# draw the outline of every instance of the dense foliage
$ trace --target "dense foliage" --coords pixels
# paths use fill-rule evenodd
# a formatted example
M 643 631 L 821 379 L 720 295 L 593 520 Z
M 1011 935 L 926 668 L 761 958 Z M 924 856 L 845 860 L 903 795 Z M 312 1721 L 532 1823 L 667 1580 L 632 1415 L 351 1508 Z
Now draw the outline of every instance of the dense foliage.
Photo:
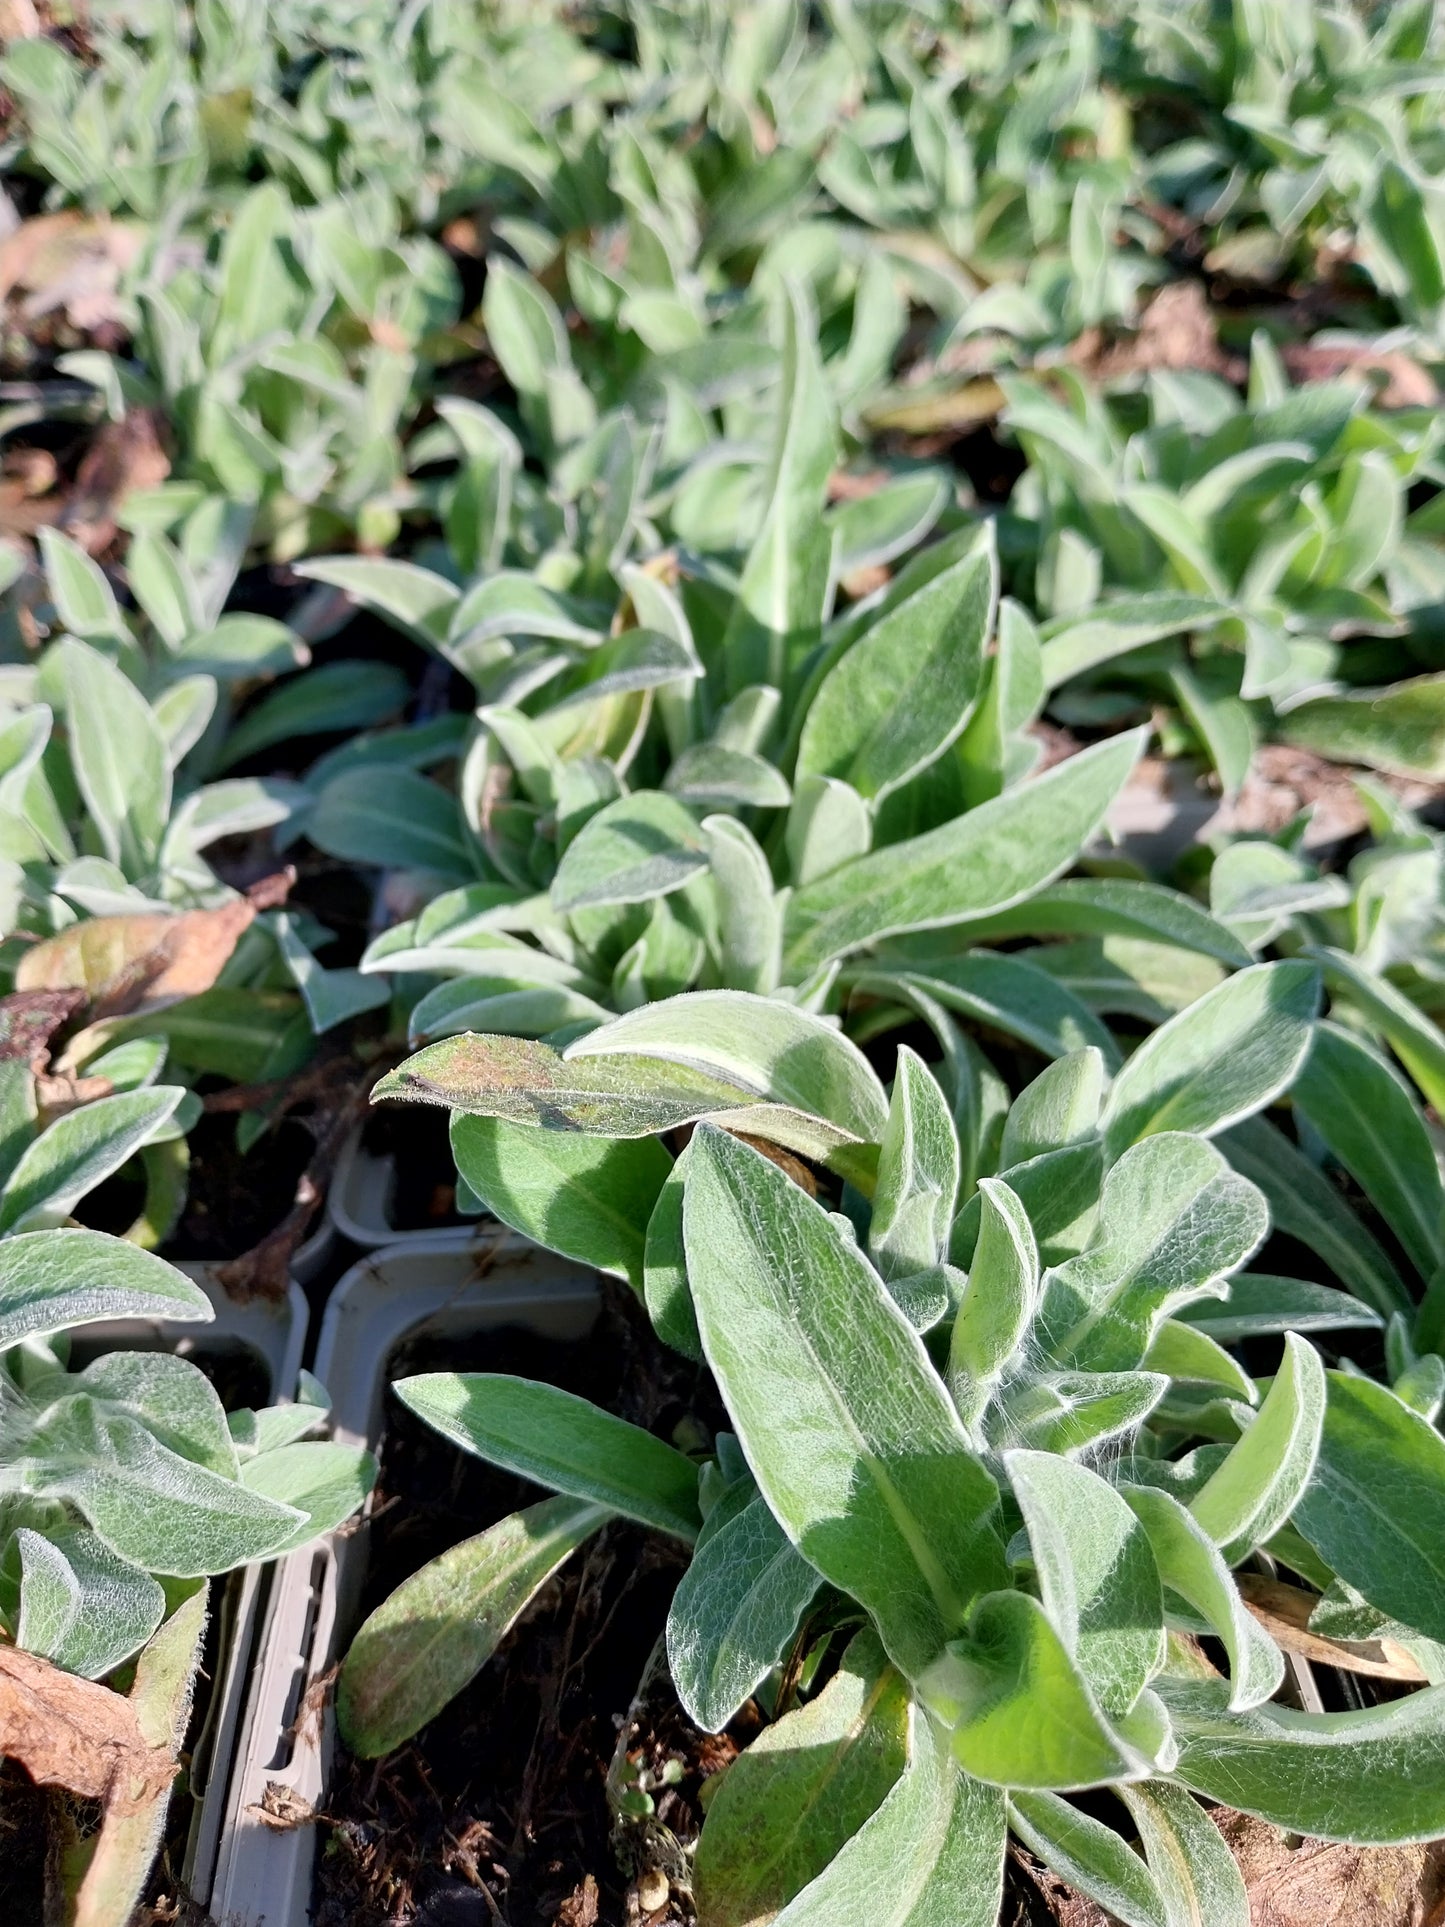
M 550 1492 L 416 1571 L 360 1628 L 336 1690 L 342 1735 L 364 1757 L 408 1742 L 471 1679 L 566 1558 L 619 1516 L 686 1548 L 665 1647 L 680 1707 L 709 1735 L 751 1705 L 762 1730 L 713 1788 L 688 1875 L 701 1927 L 996 1921 L 1008 1835 L 1130 1927 L 1245 1926 L 1246 1887 L 1205 1801 L 1332 1841 L 1413 1842 L 1444 1834 L 1445 898 L 1438 786 L 1445 782 L 1445 13 L 1430 0 L 435 0 L 398 10 L 339 0 L 136 0 L 84 13 L 17 0 L 5 49 L 0 375 L 0 1644 L 91 1682 L 195 1676 L 204 1578 L 287 1550 L 350 1515 L 372 1482 L 367 1454 L 315 1439 L 326 1396 L 231 1413 L 186 1358 L 111 1350 L 72 1370 L 69 1332 L 114 1316 L 204 1320 L 208 1301 L 177 1269 L 195 1190 L 243 1192 L 299 1110 L 316 1156 L 272 1196 L 249 1286 L 274 1289 L 367 1093 L 449 1108 L 458 1206 L 618 1279 L 727 1424 L 662 1438 L 542 1382 L 446 1372 L 401 1377 L 396 1396 L 445 1438 Z M 1303 1656 L 1337 1668 L 1343 1713 L 1284 1704 Z M 125 1919 L 154 1829 L 91 1919 Z

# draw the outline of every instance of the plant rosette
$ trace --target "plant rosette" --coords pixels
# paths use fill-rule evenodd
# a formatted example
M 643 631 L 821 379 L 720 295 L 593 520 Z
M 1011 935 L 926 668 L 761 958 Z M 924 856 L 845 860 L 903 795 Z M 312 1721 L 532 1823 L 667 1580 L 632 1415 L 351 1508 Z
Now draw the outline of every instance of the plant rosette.
M 1316 1060 L 1319 977 L 1311 963 L 1283 961 L 1230 975 L 1112 1069 L 1097 1046 L 1064 1053 L 1013 1098 L 981 1099 L 901 1049 L 891 1094 L 843 1034 L 789 1005 L 734 992 L 677 998 L 615 1020 L 559 1053 L 501 1038 L 449 1039 L 395 1072 L 381 1093 L 451 1102 L 457 1165 L 479 1197 L 535 1238 L 631 1279 L 663 1338 L 710 1367 L 732 1424 L 702 1460 L 548 1385 L 481 1374 L 436 1373 L 397 1382 L 398 1397 L 458 1446 L 553 1490 L 593 1530 L 591 1507 L 645 1523 L 693 1549 L 668 1622 L 668 1658 L 683 1707 L 703 1730 L 718 1731 L 753 1694 L 831 1651 L 838 1668 L 741 1755 L 710 1804 L 693 1871 L 702 1921 L 923 1920 L 944 1895 L 992 1927 L 1010 1829 L 1070 1883 L 1127 1921 L 1248 1920 L 1243 1881 L 1198 1795 L 1317 1837 L 1375 1843 L 1432 1838 L 1445 1828 L 1437 1774 L 1445 1685 L 1431 1684 L 1352 1714 L 1301 1714 L 1277 1703 L 1291 1627 L 1250 1611 L 1247 1570 L 1262 1551 L 1288 1572 L 1300 1619 L 1344 1667 L 1445 1682 L 1437 1567 L 1445 1451 L 1420 1388 L 1445 1362 L 1403 1346 L 1415 1309 L 1391 1319 L 1393 1389 L 1347 1367 L 1327 1371 L 1311 1334 L 1382 1326 L 1387 1309 L 1338 1287 L 1246 1271 L 1270 1231 L 1269 1201 L 1247 1170 L 1309 1161 L 1259 1115 Z M 470 1666 L 430 1668 L 414 1637 L 412 1601 L 432 1598 L 426 1570 L 379 1607 L 354 1641 L 337 1690 L 342 1735 L 363 1755 L 398 1746 L 458 1690 Z M 509 1545 L 526 1512 L 465 1547 L 469 1597 L 513 1585 Z M 1144 1853 L 1070 1796 L 1107 1787 L 1122 1801 Z M 1227 1347 L 1243 1338 L 1283 1340 L 1273 1373 L 1252 1377 Z M 799 1828 L 796 1815 L 841 1774 L 851 1790 L 825 1827 Z M 1369 1249 L 1339 1194 L 1323 1183 L 1343 1249 Z
M 103 1350 L 82 1369 L 69 1366 L 72 1335 L 131 1319 L 202 1325 L 215 1313 L 198 1285 L 150 1253 L 96 1231 L 45 1228 L 17 1232 L 0 1242 L 0 1390 L 5 1418 L 0 1470 L 0 1622 L 16 1658 L 6 1680 L 6 1748 L 39 1782 L 52 1781 L 102 1800 L 102 1827 L 66 1878 L 70 1900 L 84 1918 L 120 1927 L 130 1916 L 157 1850 L 201 1656 L 210 1578 L 287 1552 L 348 1517 L 369 1490 L 375 1467 L 364 1451 L 314 1438 L 329 1410 L 323 1388 L 303 1375 L 298 1402 L 228 1413 L 206 1374 L 178 1352 Z M 82 1747 L 70 1757 L 44 1716 L 48 1706 L 103 1734 L 113 1726 L 131 1755 L 108 1779 Z

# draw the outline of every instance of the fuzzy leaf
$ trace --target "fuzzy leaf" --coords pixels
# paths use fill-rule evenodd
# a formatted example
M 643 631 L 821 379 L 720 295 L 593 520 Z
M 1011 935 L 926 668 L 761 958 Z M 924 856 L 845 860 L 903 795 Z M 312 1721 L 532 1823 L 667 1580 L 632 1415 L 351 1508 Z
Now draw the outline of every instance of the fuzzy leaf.
M 469 1035 L 432 1044 L 378 1082 L 372 1097 L 404 1097 L 553 1131 L 590 1133 L 615 1138 L 651 1137 L 705 1117 L 778 1143 L 821 1162 L 847 1162 L 858 1152 L 858 1138 L 843 1128 L 779 1102 L 759 1102 L 752 1089 L 712 1072 L 646 1055 L 567 1059 L 544 1043 L 515 1038 Z
M 1190 1130 L 1208 1136 L 1259 1110 L 1288 1088 L 1311 1046 L 1319 994 L 1319 972 L 1310 964 L 1291 961 L 1253 966 L 1230 977 L 1146 1039 L 1116 1077 L 1103 1117 L 1106 1148 L 1115 1156 L 1148 1134 Z
M 846 863 L 794 892 L 788 904 L 785 923 L 784 977 L 793 982 L 816 966 L 895 933 L 950 924 L 1000 911 L 1023 899 L 1067 868 L 1098 826 L 1144 747 L 1144 733 L 1134 730 L 1086 750 L 1034 781 L 985 803 L 937 829 Z
M 1326 1401 L 1325 1376 L 1317 1354 L 1304 1340 L 1288 1333 L 1284 1360 L 1265 1400 L 1238 1443 L 1191 1502 L 1190 1512 L 1231 1564 L 1274 1534 L 1289 1518 L 1310 1479 L 1318 1453 Z
M 890 1281 L 932 1268 L 946 1251 L 960 1177 L 960 1152 L 957 1132 L 945 1097 L 921 1059 L 905 1046 L 899 1049 L 893 1094 L 882 1140 L 868 1241 L 869 1253 L 885 1280 Z
M 646 1228 L 673 1163 L 656 1138 L 618 1139 L 530 1128 L 496 1119 L 456 1113 L 451 1122 L 451 1145 L 459 1172 L 483 1205 L 504 1223 L 547 1248 L 626 1279 L 641 1291 Z
M 1126 1927 L 1172 1927 L 1156 1882 L 1147 1864 L 1114 1830 L 1054 1793 L 1015 1791 L 1008 1800 L 1011 1826 L 1031 1852 L 1073 1887 L 1088 1895 Z
M 1208 1798 L 1288 1829 L 1325 1839 L 1361 1844 L 1388 1844 L 1435 1839 L 1445 1832 L 1445 1687 L 1433 1687 L 1363 1711 L 1314 1715 L 1271 1704 L 1230 1713 L 1224 1682 L 1165 1680 L 1160 1683 L 1180 1746 L 1175 1778 Z
M 1385 1387 L 1341 1371 L 1327 1373 L 1327 1398 L 1318 1456 L 1310 1479 L 1293 1513 L 1293 1522 L 1338 1575 L 1377 1608 L 1432 1640 L 1445 1641 L 1445 1441 L 1433 1425 Z
M 1225 1279 L 1251 1256 L 1268 1231 L 1268 1211 L 1256 1187 L 1230 1170 L 1222 1156 L 1202 1138 L 1179 1132 L 1160 1132 L 1129 1148 L 1105 1179 L 1095 1232 L 1084 1252 L 1051 1270 L 1045 1280 L 1040 1336 L 1049 1356 L 1060 1363 L 1091 1371 L 1125 1370 L 1140 1363 L 1161 1320 L 1192 1300 L 1222 1294 Z
M 708 1927 L 747 1927 L 770 1918 L 813 1880 L 878 1807 L 905 1768 L 911 1704 L 902 1678 L 889 1664 L 875 1634 L 867 1628 L 850 1641 L 837 1674 L 816 1697 L 768 1727 L 731 1766 L 710 1806 L 694 1862 L 694 1888 L 700 1921 Z
M 807 1559 L 872 1613 L 889 1652 L 910 1671 L 926 1665 L 963 1621 L 970 1601 L 1002 1571 L 1002 1549 L 994 1521 L 997 1487 L 968 1447 L 956 1415 L 919 1339 L 861 1253 L 777 1166 L 726 1134 L 703 1126 L 692 1142 L 684 1208 L 684 1233 L 689 1274 L 703 1345 L 758 1483 L 773 1512 Z
M 172 1265 L 118 1238 L 85 1228 L 22 1233 L 0 1241 L 0 1350 L 28 1338 L 39 1338 L 90 1322 L 139 1316 L 196 1323 L 212 1320 L 215 1311 L 202 1291 Z
M 1146 1532 L 1117 1492 L 1093 1470 L 1050 1454 L 1015 1451 L 1005 1454 L 1006 1472 L 1025 1521 L 1044 1606 L 1097 1700 L 1108 1713 L 1126 1714 L 1163 1662 L 1165 1643 L 1160 1581 Z
M 1420 1273 L 1428 1278 L 1445 1253 L 1442 1234 L 1445 1194 L 1432 1145 L 1422 1115 L 1406 1083 L 1386 1061 L 1362 1041 L 1331 1022 L 1320 1026 L 1295 1088 L 1295 1103 L 1334 1155 L 1359 1182 Z
M 761 1497 L 755 1496 L 737 1514 L 702 1539 L 674 1595 L 667 1623 L 667 1648 L 670 1673 L 686 1713 L 705 1732 L 720 1732 L 782 1657 L 823 1577 L 793 1546 Z
M 1224 1646 L 1230 1663 L 1230 1706 L 1236 1709 L 1258 1704 L 1272 1697 L 1282 1681 L 1284 1666 L 1280 1650 L 1245 1606 L 1223 1557 L 1192 1513 L 1169 1492 L 1151 1487 L 1125 1485 L 1121 1493 L 1147 1533 L 1161 1581 L 1206 1620 Z
M 1242 1871 L 1214 1821 L 1187 1792 L 1162 1780 L 1152 1780 L 1120 1788 L 1120 1795 L 1132 1815 L 1164 1902 L 1166 1927 L 1250 1927 L 1252 1910 Z
M 688 1541 L 694 1540 L 699 1527 L 696 1466 L 656 1436 L 554 1386 L 519 1378 L 477 1373 L 430 1373 L 397 1380 L 393 1388 L 405 1406 L 463 1450 L 573 1498 L 589 1500 Z
M 812 700 L 802 729 L 797 766 L 799 776 L 814 774 L 843 779 L 867 799 L 880 800 L 937 758 L 963 729 L 977 700 L 983 674 L 983 654 L 996 596 L 996 564 L 991 553 L 967 554 L 875 622 L 831 669 Z
M 572 1553 L 612 1515 L 604 1506 L 567 1497 L 552 1497 L 514 1513 L 479 1535 L 456 1544 L 411 1575 L 368 1618 L 354 1636 L 337 1684 L 337 1721 L 347 1745 L 361 1758 L 377 1758 L 406 1742 L 453 1699 L 479 1671 L 529 1603 Z
M 777 1916 L 773 1927 L 995 1927 L 1002 1898 L 1007 1832 L 1006 1808 L 1002 1794 L 962 1773 L 950 1757 L 947 1738 L 916 1708 L 910 1758 L 899 1780 L 879 1807 L 816 1878 Z
M 758 1101 L 783 1105 L 828 1120 L 864 1140 L 880 1141 L 888 1118 L 888 1103 L 877 1076 L 861 1051 L 833 1025 L 794 1006 L 736 990 L 688 993 L 634 1010 L 579 1038 L 567 1047 L 566 1064 L 583 1069 L 608 1058 L 631 1057 L 664 1061 L 724 1079 Z

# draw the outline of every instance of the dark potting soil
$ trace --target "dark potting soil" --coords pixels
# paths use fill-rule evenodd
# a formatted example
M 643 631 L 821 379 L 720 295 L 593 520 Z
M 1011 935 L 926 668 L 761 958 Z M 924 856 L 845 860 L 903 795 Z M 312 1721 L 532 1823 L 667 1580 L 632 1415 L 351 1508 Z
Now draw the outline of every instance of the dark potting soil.
M 71 1832 L 86 1836 L 96 1830 L 100 1815 L 100 1802 L 78 1800 L 60 1790 L 36 1786 L 16 1760 L 0 1759 L 0 1920 L 26 1927 L 46 1919 L 47 1858 L 52 1842 Z
M 340 1749 L 324 1812 L 314 1907 L 317 1927 L 608 1927 L 624 1921 L 628 1880 L 645 1866 L 684 1867 L 679 1847 L 700 1827 L 699 1787 L 735 1753 L 734 1742 L 698 1734 L 680 1713 L 664 1671 L 654 1670 L 641 1702 L 633 1704 L 661 1636 L 685 1555 L 660 1537 L 621 1523 L 609 1527 L 569 1562 L 475 1680 L 407 1746 L 378 1762 L 355 1759 Z M 567 1345 L 512 1329 L 464 1343 L 419 1340 L 391 1360 L 391 1376 L 438 1367 L 511 1372 L 556 1383 L 669 1438 L 678 1424 L 716 1426 L 721 1417 L 705 1375 L 658 1345 L 618 1288 L 592 1336 Z M 363 1612 L 371 1612 L 406 1576 L 447 1547 L 542 1495 L 539 1489 L 458 1452 L 393 1401 L 383 1445 Z M 623 1774 L 627 1758 L 659 1777 L 668 1761 L 677 1760 L 682 1778 L 657 1794 L 655 1822 L 617 1824 L 608 1799 L 608 1773 Z M 659 1927 L 692 1921 L 681 1895 L 650 1918 Z M 631 1712 L 636 1723 L 619 1755 L 619 1733 Z
M 410 1105 L 380 1104 L 368 1115 L 364 1129 L 364 1145 L 374 1155 L 389 1155 L 393 1161 L 395 1176 L 390 1213 L 392 1226 L 400 1232 L 466 1226 L 477 1221 L 462 1217 L 456 1210 L 456 1170 L 448 1134 L 448 1113 L 440 1108 Z
M 303 1124 L 288 1120 L 266 1133 L 243 1154 L 237 1149 L 234 1114 L 204 1114 L 190 1135 L 190 1168 L 187 1198 L 176 1230 L 164 1249 L 167 1258 L 224 1262 L 251 1248 L 273 1230 L 293 1204 L 297 1183 L 311 1161 L 315 1147 L 313 1137 Z

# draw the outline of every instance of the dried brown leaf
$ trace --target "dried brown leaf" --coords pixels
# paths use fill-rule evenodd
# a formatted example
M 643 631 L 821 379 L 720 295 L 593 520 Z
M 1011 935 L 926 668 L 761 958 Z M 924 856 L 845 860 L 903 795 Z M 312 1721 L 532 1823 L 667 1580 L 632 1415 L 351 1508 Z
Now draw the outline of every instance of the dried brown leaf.
M 39 1073 L 47 1062 L 49 1042 L 54 1033 L 84 1006 L 87 998 L 82 990 L 68 987 L 17 991 L 0 999 L 0 1061 L 25 1061 Z
M 1214 1816 L 1241 1867 L 1249 1894 L 1253 1927 L 1432 1927 L 1445 1900 L 1445 1846 L 1359 1847 L 1308 1840 L 1291 1847 L 1289 1837 L 1260 1821 L 1237 1813 L 1217 1811 Z
M 600 1899 L 596 1879 L 588 1873 L 568 1899 L 563 1902 L 556 1917 L 555 1927 L 598 1927 Z
M 1057 1876 L 1011 1839 L 1007 1853 L 1015 1879 L 1009 1883 L 1015 1904 L 1012 1920 L 1029 1927 L 1048 1922 L 1053 1927 L 1113 1927 L 1112 1919 L 1095 1902 L 1069 1888 Z
M 1263 1574 L 1245 1572 L 1238 1576 L 1239 1589 L 1249 1610 L 1285 1651 L 1345 1671 L 1412 1684 L 1425 1684 L 1428 1676 L 1405 1650 L 1391 1641 L 1344 1642 L 1326 1638 L 1309 1630 L 1308 1621 L 1319 1597 Z
M 918 395 L 894 392 L 866 411 L 866 420 L 872 428 L 896 430 L 911 435 L 964 434 L 996 418 L 1006 402 L 1001 386 L 989 375 Z
M 1319 346 L 1307 343 L 1288 343 L 1280 349 L 1285 368 L 1294 381 L 1305 384 L 1335 379 L 1344 374 L 1358 373 L 1380 377 L 1376 404 L 1387 409 L 1416 406 L 1433 407 L 1440 398 L 1436 382 L 1424 367 L 1402 351 L 1379 352 L 1361 344 Z
M 0 243 L 0 301 L 18 294 L 21 317 L 29 322 L 61 308 L 75 327 L 86 331 L 124 318 L 117 292 L 122 274 L 135 260 L 144 237 L 141 228 L 70 209 L 25 221 Z
M 29 991 L 75 989 L 86 993 L 98 1018 L 152 1011 L 210 989 L 257 912 L 284 902 L 295 872 L 287 870 L 261 880 L 248 894 L 214 909 L 101 917 L 82 921 L 26 951 L 15 974 L 18 989 Z
M 1202 283 L 1182 279 L 1163 286 L 1144 309 L 1134 334 L 1107 341 L 1101 329 L 1089 330 L 1070 347 L 1069 360 L 1096 380 L 1107 383 L 1150 370 L 1202 370 L 1236 381 L 1242 380 L 1247 370 L 1242 358 L 1226 354 L 1219 345 L 1213 311 Z
M 114 1087 L 110 1079 L 103 1076 L 91 1077 L 77 1076 L 67 1071 L 55 1075 L 37 1074 L 34 1081 L 38 1128 L 43 1129 L 60 1116 L 98 1099 L 112 1094 Z
M 15 1648 L 0 1646 L 0 1753 L 17 1761 L 37 1784 L 61 1786 L 82 1797 L 100 1801 L 111 1814 L 138 1812 L 171 1782 L 177 1767 L 166 1748 L 151 1746 L 142 1735 L 135 1709 L 127 1700 L 102 1685 L 67 1674 L 45 1660 Z
M 0 0 L 0 47 L 16 40 L 37 37 L 42 31 L 42 24 L 33 0 Z
M 117 534 L 116 509 L 132 491 L 154 488 L 168 477 L 172 465 L 161 440 L 159 419 L 154 410 L 132 409 L 118 421 L 106 421 L 99 427 L 77 469 L 74 487 L 60 520 L 68 533 L 95 556 L 109 547 Z

